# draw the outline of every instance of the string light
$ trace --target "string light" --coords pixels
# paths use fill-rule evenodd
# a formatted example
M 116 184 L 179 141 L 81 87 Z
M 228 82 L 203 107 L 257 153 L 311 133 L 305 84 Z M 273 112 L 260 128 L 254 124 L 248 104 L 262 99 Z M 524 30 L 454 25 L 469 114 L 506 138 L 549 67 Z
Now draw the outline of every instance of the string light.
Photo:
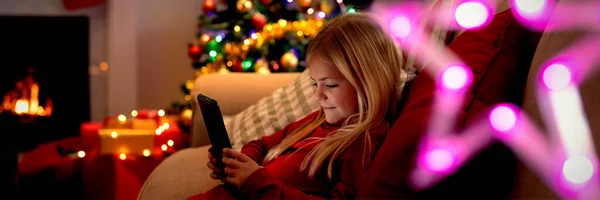
M 161 135 L 163 131 L 160 127 L 159 128 L 155 130 L 155 134 L 157 135 Z
M 158 116 L 163 117 L 165 115 L 165 111 L 161 109 L 158 111 Z
M 119 115 L 118 116 L 118 120 L 123 123 L 124 122 L 125 122 L 127 118 L 126 117 L 125 115 L 121 114 Z
M 313 8 L 310 8 L 307 10 L 307 14 L 312 15 L 314 13 L 314 9 Z
M 326 16 L 325 12 L 321 11 L 318 13 L 318 17 L 322 19 L 326 17 Z
M 170 128 L 170 124 L 169 123 L 165 123 L 162 125 L 164 128 L 164 130 L 168 130 Z
M 166 151 L 167 149 L 168 148 L 166 144 L 162 144 L 164 145 L 161 145 L 161 150 Z
M 100 63 L 99 67 L 101 71 L 107 71 L 108 69 L 108 64 L 105 62 L 101 62 L 103 63 Z
M 144 149 L 143 151 L 143 155 L 146 157 L 150 156 L 150 151 L 148 149 Z
M 119 157 L 121 160 L 125 160 L 127 157 L 125 153 L 121 153 L 119 156 Z
M 138 113 L 139 114 L 137 110 L 133 110 L 131 113 L 132 117 L 137 117 Z
M 79 155 L 77 156 L 81 158 L 85 157 L 86 153 L 83 151 L 78 151 L 77 155 Z
M 115 131 L 114 130 L 111 134 L 112 139 L 113 138 L 117 138 L 118 137 L 118 133 Z
M 173 146 L 174 145 L 174 141 L 172 140 L 168 140 L 167 145 L 169 146 Z

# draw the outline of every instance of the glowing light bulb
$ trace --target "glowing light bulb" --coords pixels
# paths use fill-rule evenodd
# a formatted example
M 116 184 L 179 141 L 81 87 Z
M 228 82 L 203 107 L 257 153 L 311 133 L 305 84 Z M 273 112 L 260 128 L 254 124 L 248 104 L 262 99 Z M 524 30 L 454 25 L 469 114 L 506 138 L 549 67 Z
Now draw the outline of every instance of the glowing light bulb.
M 166 151 L 167 149 L 168 148 L 166 144 L 162 144 L 164 145 L 161 145 L 161 150 Z
M 514 112 L 511 108 L 504 106 L 497 106 L 491 113 L 489 117 L 490 123 L 493 128 L 498 131 L 504 132 L 509 130 L 513 128 L 516 122 L 516 116 Z
M 125 160 L 127 157 L 125 153 L 121 153 L 119 156 L 119 157 L 121 160 Z
M 160 109 L 161 110 L 158 110 L 157 114 L 161 117 L 162 117 L 166 114 L 164 110 Z
M 168 140 L 167 144 L 169 145 L 167 146 L 173 146 L 174 145 L 174 141 L 172 140 Z
M 117 138 L 118 137 L 118 133 L 115 131 L 114 130 L 111 134 L 112 139 L 113 138 Z
M 444 149 L 437 149 L 431 151 L 427 153 L 426 158 L 427 167 L 432 171 L 437 172 L 442 172 L 449 169 L 453 164 L 454 160 L 453 156 L 452 155 L 448 150 Z
M 592 176 L 594 172 L 594 167 L 591 161 L 587 157 L 583 156 L 575 156 L 571 157 L 565 161 L 562 171 L 565 178 L 570 182 L 576 184 L 581 184 L 587 182 Z
M 119 117 L 117 117 L 120 122 L 125 122 L 127 118 L 126 117 L 125 115 L 121 114 L 119 115 L 117 116 Z
M 314 13 L 314 9 L 313 8 L 310 8 L 307 10 L 307 14 L 312 15 Z
M 325 12 L 321 11 L 318 13 L 318 17 L 322 19 L 326 17 L 326 16 Z
M 470 2 L 465 2 L 459 5 L 456 9 L 455 14 L 455 18 L 458 24 L 462 27 L 466 29 L 470 29 L 479 27 L 484 25 L 490 15 L 486 6 L 479 2 L 472 1 Z
M 531 15 L 536 15 L 542 12 L 545 7 L 546 3 L 547 3 L 546 0 L 513 0 L 514 4 L 518 12 L 519 11 L 522 15 L 533 16 Z
M 558 90 L 562 89 L 566 87 L 570 84 L 571 80 L 571 74 L 569 70 L 565 65 L 559 64 L 552 64 L 544 70 L 543 75 L 543 81 L 546 86 L 550 89 L 554 90 Z
M 170 124 L 168 123 L 164 123 L 163 125 L 163 129 L 166 130 L 168 130 L 170 128 Z
M 83 151 L 78 151 L 77 155 L 79 155 L 77 156 L 81 158 L 85 157 L 86 153 Z
M 144 149 L 143 151 L 143 155 L 146 157 L 150 156 L 150 151 L 148 149 Z
M 442 77 L 442 81 L 445 87 L 452 89 L 460 89 L 466 86 L 468 81 L 468 73 L 465 68 L 458 66 L 451 66 L 446 69 L 443 73 Z
M 137 110 L 133 110 L 131 113 L 132 118 L 133 117 L 137 117 L 138 113 L 138 111 Z
M 399 38 L 403 38 L 408 36 L 411 32 L 412 27 L 409 19 L 403 16 L 400 16 L 393 19 L 390 24 L 392 34 L 395 36 Z
M 159 127 L 159 128 L 155 130 L 155 134 L 157 135 L 161 135 L 163 131 L 162 128 L 163 127 Z

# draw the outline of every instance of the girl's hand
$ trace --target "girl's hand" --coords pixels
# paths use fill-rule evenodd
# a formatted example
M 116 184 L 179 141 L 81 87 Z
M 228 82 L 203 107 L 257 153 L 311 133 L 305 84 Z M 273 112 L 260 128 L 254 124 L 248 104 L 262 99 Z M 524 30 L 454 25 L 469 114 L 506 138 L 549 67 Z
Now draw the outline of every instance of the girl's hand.
M 207 162 L 207 167 L 213 171 L 210 175 L 211 178 L 217 180 L 222 180 L 222 182 L 224 177 L 223 177 L 220 175 L 219 174 L 221 170 L 220 169 L 216 167 L 217 160 L 212 154 L 210 149 L 209 148 L 208 155 L 209 162 Z
M 246 178 L 256 171 L 257 169 L 261 168 L 256 162 L 246 155 L 228 148 L 223 149 L 224 154 L 222 160 L 226 167 L 224 171 L 227 176 L 224 181 L 234 185 L 239 189 L 241 185 L 246 179 Z

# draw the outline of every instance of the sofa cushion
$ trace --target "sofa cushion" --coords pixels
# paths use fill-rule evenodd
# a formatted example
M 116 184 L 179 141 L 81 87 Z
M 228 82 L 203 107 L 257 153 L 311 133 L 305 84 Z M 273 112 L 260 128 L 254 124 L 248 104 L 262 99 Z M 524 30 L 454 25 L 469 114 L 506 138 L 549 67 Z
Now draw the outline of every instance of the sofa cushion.
M 470 197 L 490 197 L 505 198 L 509 189 L 515 166 L 514 156 L 504 147 L 496 143 L 491 147 L 482 152 L 457 172 L 429 190 L 415 192 L 409 187 L 408 178 L 411 167 L 413 165 L 419 139 L 428 126 L 428 118 L 432 113 L 436 84 L 432 78 L 426 72 L 415 79 L 406 97 L 406 105 L 397 121 L 393 125 L 380 149 L 363 181 L 363 187 L 358 190 L 358 197 L 374 197 L 450 199 L 456 197 L 462 199 Z M 523 94 L 523 90 L 535 48 L 541 34 L 530 32 L 515 21 L 510 10 L 497 14 L 487 27 L 473 31 L 466 31 L 451 42 L 448 48 L 458 55 L 473 71 L 473 83 L 464 101 L 464 108 L 460 113 L 457 128 L 461 128 L 466 124 L 478 119 L 476 116 L 495 104 L 501 102 L 511 102 L 519 104 Z
M 313 97 L 314 93 L 314 88 L 310 85 L 309 70 L 305 70 L 292 82 L 278 89 L 268 96 L 263 98 L 256 103 L 248 107 L 238 114 L 231 116 L 231 119 L 226 121 L 226 125 L 233 148 L 238 149 L 248 142 L 263 136 L 270 135 L 283 128 L 290 123 L 298 120 L 318 109 L 319 105 Z

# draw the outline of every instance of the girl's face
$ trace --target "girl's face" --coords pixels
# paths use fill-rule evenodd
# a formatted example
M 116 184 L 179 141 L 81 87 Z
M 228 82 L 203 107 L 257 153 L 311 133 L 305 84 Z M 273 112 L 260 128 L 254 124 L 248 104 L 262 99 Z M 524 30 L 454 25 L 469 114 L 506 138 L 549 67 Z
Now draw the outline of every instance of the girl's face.
M 315 96 L 316 99 L 324 110 L 326 121 L 331 124 L 336 124 L 340 123 L 349 116 L 358 112 L 358 99 L 356 91 L 350 82 L 338 71 L 336 67 L 318 58 L 311 63 L 310 70 L 310 75 L 313 87 L 316 87 Z

